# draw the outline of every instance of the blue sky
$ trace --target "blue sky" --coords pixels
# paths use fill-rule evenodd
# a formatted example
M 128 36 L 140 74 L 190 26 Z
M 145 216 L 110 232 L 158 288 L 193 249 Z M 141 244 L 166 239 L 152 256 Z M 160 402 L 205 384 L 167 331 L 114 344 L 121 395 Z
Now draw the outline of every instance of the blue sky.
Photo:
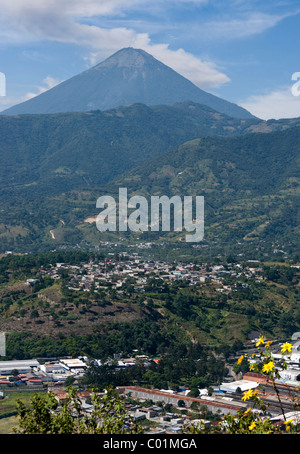
M 117 0 L 0 0 L 0 71 L 6 75 L 6 96 L 0 96 L 0 111 L 36 95 L 94 65 L 125 46 L 143 49 L 187 78 L 204 90 L 241 105 L 261 119 L 300 117 L 300 97 L 292 94 L 292 75 L 300 70 L 299 48 L 300 40 L 300 2 L 295 0 L 226 0 Z

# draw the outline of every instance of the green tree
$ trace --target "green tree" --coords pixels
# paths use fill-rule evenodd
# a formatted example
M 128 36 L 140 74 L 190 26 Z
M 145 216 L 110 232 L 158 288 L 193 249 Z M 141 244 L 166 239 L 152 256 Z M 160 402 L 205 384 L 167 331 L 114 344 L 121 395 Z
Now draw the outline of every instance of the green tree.
M 200 393 L 199 392 L 198 388 L 191 388 L 190 393 L 189 391 L 188 396 L 193 397 L 198 397 Z
M 126 414 L 124 403 L 113 387 L 108 387 L 105 391 L 104 395 L 100 395 L 97 391 L 93 391 L 91 395 L 91 402 L 94 407 L 90 416 L 85 416 L 82 408 L 82 404 L 77 391 L 73 388 L 68 388 L 68 396 L 64 403 L 61 404 L 61 408 L 53 392 L 48 392 L 48 395 L 35 394 L 31 400 L 30 407 L 26 408 L 23 402 L 19 400 L 17 402 L 17 408 L 19 419 L 18 427 L 13 428 L 14 432 L 20 434 L 132 434 L 143 433 L 143 429 Z
M 67 377 L 67 378 L 64 383 L 65 388 L 67 388 L 73 385 L 75 381 L 75 377 L 74 376 L 71 376 Z
M 198 428 L 192 425 L 188 430 L 188 433 L 201 434 L 199 433 L 242 434 L 277 434 L 282 433 L 299 434 L 300 427 L 296 418 L 292 417 L 288 420 L 285 411 L 279 389 L 277 385 L 277 381 L 280 377 L 278 366 L 282 369 L 286 369 L 288 363 L 284 360 L 284 355 L 291 352 L 292 348 L 292 344 L 286 342 L 282 345 L 281 350 L 282 358 L 276 361 L 273 355 L 270 347 L 272 343 L 271 341 L 266 342 L 262 336 L 261 336 L 256 344 L 258 348 L 258 353 L 259 359 L 254 362 L 251 366 L 251 370 L 257 373 L 265 376 L 268 380 L 268 384 L 272 386 L 275 392 L 277 400 L 282 412 L 282 423 L 279 425 L 274 423 L 266 414 L 267 409 L 269 404 L 259 394 L 258 390 L 249 389 L 243 393 L 242 401 L 251 401 L 251 405 L 245 410 L 240 409 L 235 416 L 229 413 L 220 420 L 218 425 L 206 430 L 206 428 Z M 299 405 L 299 398 L 297 394 L 293 396 L 295 408 Z M 243 354 L 238 361 L 238 365 L 245 359 Z M 260 411 L 256 411 L 256 406 Z

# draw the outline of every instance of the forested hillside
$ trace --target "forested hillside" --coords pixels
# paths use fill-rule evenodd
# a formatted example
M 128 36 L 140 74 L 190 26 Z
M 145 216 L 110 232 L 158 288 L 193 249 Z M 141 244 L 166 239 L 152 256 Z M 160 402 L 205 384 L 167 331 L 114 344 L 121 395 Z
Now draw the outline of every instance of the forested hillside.
M 264 239 L 272 243 L 279 238 L 289 244 L 297 239 L 299 145 L 299 131 L 297 119 L 264 122 L 256 119 L 244 120 L 233 119 L 202 105 L 187 102 L 170 106 L 149 107 L 139 104 L 103 112 L 38 115 L 0 116 L 1 149 L 0 190 L 1 209 L 0 216 L 0 250 L 39 250 L 55 246 L 96 245 L 101 240 L 93 222 L 86 222 L 98 214 L 95 201 L 103 194 L 117 195 L 119 185 L 127 187 L 129 192 L 149 196 L 156 194 L 203 195 L 205 199 L 205 217 L 206 239 L 219 242 Z M 157 240 L 159 236 L 145 233 L 140 239 Z M 116 241 L 116 236 L 104 237 Z

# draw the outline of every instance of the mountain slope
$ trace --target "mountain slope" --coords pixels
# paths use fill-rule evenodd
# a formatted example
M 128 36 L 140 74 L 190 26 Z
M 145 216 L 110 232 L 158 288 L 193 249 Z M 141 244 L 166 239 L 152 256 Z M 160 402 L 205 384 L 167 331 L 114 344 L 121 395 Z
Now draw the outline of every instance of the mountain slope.
M 78 111 L 82 112 L 100 109 L 105 110 L 128 104 L 141 103 L 148 105 L 167 104 L 173 104 L 177 102 L 190 101 L 206 105 L 218 111 L 237 118 L 254 118 L 249 112 L 233 103 L 224 100 L 202 90 L 185 78 L 144 51 L 131 48 L 125 48 L 117 52 L 103 62 L 63 82 L 51 89 L 25 102 L 12 107 L 1 113 L 7 115 L 30 114 L 41 114 Z
M 103 185 L 142 162 L 147 160 L 187 141 L 202 137 L 227 137 L 258 132 L 268 133 L 278 130 L 285 130 L 300 124 L 300 119 L 265 121 L 254 119 L 243 120 L 230 117 L 200 104 L 187 102 L 171 105 L 147 106 L 140 103 L 103 112 L 101 111 L 36 115 L 0 116 L 0 134 L 1 138 L 0 155 L 1 162 L 0 171 L 0 201 L 9 201 L 20 195 L 38 197 L 42 194 L 55 194 L 75 188 Z
M 69 190 L 76 187 L 102 185 L 141 162 L 164 152 L 170 148 L 191 139 L 203 136 L 242 134 L 245 130 L 258 124 L 259 120 L 238 120 L 219 113 L 205 106 L 189 103 L 170 106 L 158 106 L 150 107 L 138 104 L 103 112 L 97 111 L 86 113 L 67 113 L 43 115 L 0 116 L 0 132 L 1 138 L 0 157 L 1 161 L 0 174 L 0 197 L 7 200 L 15 197 L 14 190 L 30 192 L 40 196 L 43 191 L 49 194 Z
M 254 133 L 231 137 L 205 137 L 192 140 L 157 155 L 143 162 L 104 184 L 88 184 L 89 169 L 95 167 L 93 175 L 101 172 L 101 167 L 110 163 L 109 154 L 101 159 L 89 151 L 84 159 L 84 149 L 78 154 L 76 161 L 70 156 L 74 165 L 71 169 L 61 168 L 52 175 L 44 173 L 42 166 L 34 168 L 36 180 L 29 182 L 25 171 L 18 184 L 6 189 L 4 182 L 1 191 L 0 230 L 0 251 L 11 250 L 23 250 L 38 251 L 44 248 L 100 245 L 101 241 L 119 242 L 120 232 L 100 234 L 95 225 L 95 218 L 100 211 L 96 207 L 97 198 L 105 194 L 112 195 L 117 201 L 119 187 L 126 187 L 129 195 L 143 195 L 149 200 L 152 195 L 182 196 L 191 195 L 203 195 L 205 199 L 205 243 L 214 245 L 214 251 L 222 252 L 233 243 L 239 252 L 250 254 L 251 258 L 262 257 L 266 250 L 282 249 L 289 254 L 296 254 L 299 249 L 299 186 L 300 126 L 269 133 Z M 161 232 L 148 231 L 137 235 L 129 233 L 124 236 L 131 244 L 134 240 L 161 243 Z M 123 150 L 119 150 L 120 163 L 127 163 L 128 150 L 134 143 L 134 137 L 124 137 Z M 172 232 L 169 236 L 163 235 L 164 239 L 174 241 L 177 246 L 182 247 L 184 234 Z M 60 165 L 60 152 L 53 159 L 55 168 Z M 12 171 L 15 165 L 10 165 L 11 184 L 17 174 Z M 152 136 L 152 146 L 160 143 L 161 138 Z M 44 143 L 44 155 L 48 149 Z M 86 173 L 79 174 L 84 167 Z M 30 159 L 33 167 L 35 159 Z M 201 250 L 195 249 L 196 254 Z
M 205 213 L 206 237 L 223 243 L 257 238 L 266 239 L 271 242 L 276 240 L 290 242 L 299 246 L 299 198 L 300 182 L 299 178 L 300 158 L 300 126 L 292 129 L 265 134 L 258 133 L 224 138 L 202 138 L 190 141 L 166 152 L 158 158 L 153 158 L 133 169 L 123 177 L 117 179 L 115 183 L 116 188 L 126 186 L 129 194 L 145 195 L 149 201 L 152 195 L 178 195 L 182 198 L 187 195 L 205 196 Z
M 109 194 L 118 197 L 118 186 L 128 187 L 128 192 L 149 196 L 154 194 L 205 195 L 206 237 L 223 245 L 230 241 L 244 241 L 267 238 L 271 246 L 277 237 L 294 244 L 298 233 L 299 211 L 297 207 L 300 134 L 299 119 L 268 121 L 234 119 L 199 104 L 183 103 L 172 106 L 148 106 L 138 104 L 102 112 L 7 116 L 0 117 L 1 146 L 0 151 L 0 250 L 38 250 L 54 246 L 95 245 L 102 238 L 93 223 L 85 221 L 98 214 L 95 202 L 100 195 Z M 160 239 L 149 232 L 142 237 L 149 241 Z

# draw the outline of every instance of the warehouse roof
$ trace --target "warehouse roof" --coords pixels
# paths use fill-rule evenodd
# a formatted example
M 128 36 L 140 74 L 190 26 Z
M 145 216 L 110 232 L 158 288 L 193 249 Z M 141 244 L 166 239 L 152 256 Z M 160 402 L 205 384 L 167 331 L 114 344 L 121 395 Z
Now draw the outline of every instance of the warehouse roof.
M 39 362 L 38 361 L 34 359 L 29 359 L 31 360 L 22 360 L 4 361 L 0 361 L 0 371 L 5 369 L 5 370 L 9 369 L 13 370 L 14 369 L 18 369 L 35 367 L 39 366 Z
M 220 390 L 223 391 L 231 392 L 235 392 L 238 387 L 242 392 L 255 388 L 259 386 L 259 383 L 253 381 L 245 380 L 239 380 L 234 382 L 226 383 L 222 383 L 220 386 Z

